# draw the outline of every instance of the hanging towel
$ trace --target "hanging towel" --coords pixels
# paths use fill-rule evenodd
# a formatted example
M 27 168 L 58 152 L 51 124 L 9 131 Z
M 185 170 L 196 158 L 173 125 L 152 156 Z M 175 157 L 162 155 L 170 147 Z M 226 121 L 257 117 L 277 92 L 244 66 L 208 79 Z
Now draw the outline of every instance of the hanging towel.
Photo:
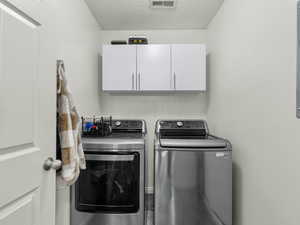
M 80 169 L 86 169 L 86 164 L 82 146 L 81 137 L 81 121 L 77 110 L 74 104 L 71 92 L 66 79 L 65 72 L 64 64 L 61 60 L 57 62 L 57 105 L 58 123 L 59 141 L 60 145 L 59 148 L 62 161 L 62 170 L 58 174 L 58 183 L 68 185 L 75 183 L 80 173 Z

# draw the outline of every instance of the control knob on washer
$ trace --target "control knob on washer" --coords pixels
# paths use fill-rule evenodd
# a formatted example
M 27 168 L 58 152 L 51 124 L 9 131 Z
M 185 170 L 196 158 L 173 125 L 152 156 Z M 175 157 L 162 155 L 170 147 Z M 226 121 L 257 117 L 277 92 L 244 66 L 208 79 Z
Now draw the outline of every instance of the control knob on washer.
M 175 124 L 177 124 L 177 127 L 183 127 L 184 123 L 183 125 L 183 122 L 179 121 Z
M 118 128 L 121 124 L 121 121 L 116 121 L 115 124 Z

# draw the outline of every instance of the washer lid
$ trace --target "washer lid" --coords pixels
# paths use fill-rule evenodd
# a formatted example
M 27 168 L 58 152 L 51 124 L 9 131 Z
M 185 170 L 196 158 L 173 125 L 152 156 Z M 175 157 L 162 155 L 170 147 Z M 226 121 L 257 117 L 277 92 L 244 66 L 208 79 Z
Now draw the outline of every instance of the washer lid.
M 228 146 L 228 142 L 225 140 L 211 137 L 210 135 L 207 139 L 160 139 L 160 145 L 161 147 L 176 148 L 227 148 Z

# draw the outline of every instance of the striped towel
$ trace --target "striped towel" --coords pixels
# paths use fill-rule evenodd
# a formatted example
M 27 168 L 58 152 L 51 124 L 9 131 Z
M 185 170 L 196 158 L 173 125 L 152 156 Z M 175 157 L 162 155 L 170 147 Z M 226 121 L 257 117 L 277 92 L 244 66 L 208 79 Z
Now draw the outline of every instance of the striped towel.
M 80 173 L 80 169 L 86 169 L 86 164 L 81 141 L 81 121 L 78 113 L 73 101 L 71 92 L 68 85 L 65 75 L 65 70 L 64 65 L 62 61 L 58 61 L 57 66 L 57 103 L 58 123 L 58 127 L 60 143 L 60 147 L 62 162 L 62 169 L 58 175 L 59 183 L 63 184 L 68 185 L 75 183 Z

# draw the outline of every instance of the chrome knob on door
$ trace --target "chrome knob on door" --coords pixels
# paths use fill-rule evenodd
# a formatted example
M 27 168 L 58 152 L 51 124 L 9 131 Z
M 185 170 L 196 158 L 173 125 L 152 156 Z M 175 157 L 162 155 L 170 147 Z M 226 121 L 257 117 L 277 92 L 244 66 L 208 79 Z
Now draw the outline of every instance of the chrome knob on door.
M 54 160 L 53 158 L 48 158 L 44 163 L 43 167 L 44 169 L 44 170 L 48 171 L 52 169 L 55 170 L 59 170 L 62 166 L 62 161 L 58 160 Z

